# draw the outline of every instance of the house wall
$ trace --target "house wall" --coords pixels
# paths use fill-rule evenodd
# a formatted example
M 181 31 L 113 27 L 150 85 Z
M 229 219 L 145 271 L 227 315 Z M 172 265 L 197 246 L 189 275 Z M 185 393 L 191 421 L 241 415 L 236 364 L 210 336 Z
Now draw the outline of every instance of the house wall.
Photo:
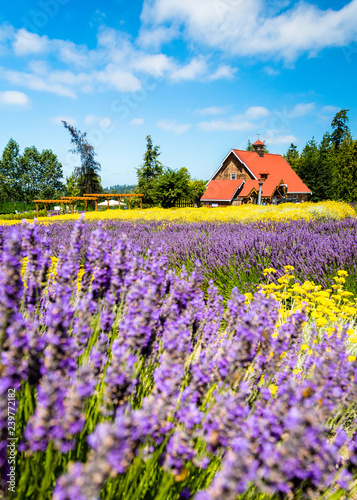
M 213 207 L 212 206 L 212 204 L 216 204 L 220 207 L 229 206 L 231 205 L 230 202 L 222 201 L 214 201 L 206 202 L 208 201 L 203 201 L 203 206 L 207 208 Z
M 251 176 L 245 167 L 232 152 L 225 161 L 219 171 L 213 179 L 216 180 L 230 180 L 230 173 L 237 173 L 237 179 L 242 179 L 246 180 L 253 179 L 253 176 Z
M 308 194 L 303 193 L 299 193 L 298 195 L 297 193 L 297 202 L 307 202 L 309 199 L 310 195 Z M 287 196 L 288 198 L 292 198 L 294 197 L 294 193 L 289 193 L 288 191 Z

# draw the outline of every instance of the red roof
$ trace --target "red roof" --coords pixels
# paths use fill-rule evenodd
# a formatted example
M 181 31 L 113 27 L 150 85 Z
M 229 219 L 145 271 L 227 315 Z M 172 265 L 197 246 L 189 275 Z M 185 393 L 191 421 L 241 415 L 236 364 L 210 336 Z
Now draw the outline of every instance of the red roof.
M 281 155 L 265 153 L 262 157 L 255 152 L 234 149 L 233 151 L 245 164 L 253 175 L 258 179 L 263 170 L 269 174 L 268 178 L 266 182 L 274 181 L 276 187 L 282 179 L 288 187 L 288 193 L 311 193 L 311 190 L 306 186 L 295 172 Z
M 257 145 L 261 145 L 264 146 L 264 143 L 262 141 L 258 140 L 254 143 L 253 142 L 253 146 Z
M 201 200 L 205 201 L 231 201 L 233 198 L 238 188 L 240 188 L 244 181 L 241 179 L 237 179 L 235 180 L 214 180 L 210 181 L 204 194 L 201 198 Z

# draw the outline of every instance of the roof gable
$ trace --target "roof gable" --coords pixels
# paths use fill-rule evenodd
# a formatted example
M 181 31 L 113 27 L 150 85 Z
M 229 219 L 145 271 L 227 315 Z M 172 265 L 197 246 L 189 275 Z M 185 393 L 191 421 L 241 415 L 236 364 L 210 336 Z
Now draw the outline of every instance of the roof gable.
M 208 182 L 211 182 L 218 174 L 231 154 L 233 154 L 235 158 L 239 160 L 239 162 L 243 164 L 243 165 L 252 177 L 256 179 L 259 178 L 255 176 L 255 175 L 241 157 L 237 154 L 238 150 L 231 149 L 229 152 L 223 160 L 218 168 L 209 180 Z
M 311 193 L 311 191 L 281 155 L 265 153 L 264 156 L 260 156 L 255 152 L 240 150 L 232 150 L 236 155 L 250 170 L 257 180 L 263 170 L 269 174 L 268 179 L 269 181 L 274 180 L 275 183 L 279 183 L 283 177 L 285 183 L 288 187 L 288 193 Z

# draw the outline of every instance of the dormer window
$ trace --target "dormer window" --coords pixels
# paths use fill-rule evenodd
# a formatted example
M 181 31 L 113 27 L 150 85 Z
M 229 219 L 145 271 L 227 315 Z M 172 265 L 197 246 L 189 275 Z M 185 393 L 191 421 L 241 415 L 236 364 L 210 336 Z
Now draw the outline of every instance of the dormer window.
M 261 178 L 265 180 L 267 179 L 268 174 L 261 174 Z
M 236 180 L 237 178 L 237 174 L 235 173 L 231 173 L 230 176 L 230 180 Z

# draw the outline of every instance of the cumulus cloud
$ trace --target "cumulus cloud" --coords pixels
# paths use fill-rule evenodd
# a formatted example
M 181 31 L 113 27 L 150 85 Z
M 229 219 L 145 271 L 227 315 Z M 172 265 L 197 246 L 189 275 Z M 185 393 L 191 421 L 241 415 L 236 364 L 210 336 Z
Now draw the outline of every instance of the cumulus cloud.
M 325 10 L 319 8 L 310 2 L 299 2 L 291 5 L 291 2 L 270 2 L 266 0 L 237 0 L 233 1 L 221 0 L 182 0 L 145 0 L 142 15 L 143 22 L 155 28 L 162 26 L 181 26 L 184 39 L 234 55 L 267 57 L 276 56 L 287 61 L 293 61 L 303 53 L 315 55 L 327 47 L 339 47 L 347 45 L 357 39 L 357 0 L 353 0 L 338 10 L 329 9 Z M 276 8 L 274 4 L 281 4 Z
M 295 106 L 288 114 L 289 117 L 292 118 L 302 117 L 306 115 L 311 113 L 315 108 L 315 103 L 305 103 L 307 104 L 300 103 Z
M 74 98 L 81 92 L 87 93 L 111 89 L 120 92 L 133 92 L 141 90 L 146 77 L 162 78 L 175 83 L 193 80 L 208 81 L 233 78 L 236 70 L 228 65 L 219 65 L 209 62 L 204 57 L 195 57 L 187 62 L 182 63 L 174 58 L 150 48 L 138 48 L 139 44 L 133 41 L 127 33 L 110 28 L 100 28 L 97 38 L 97 48 L 90 50 L 84 45 L 77 45 L 71 41 L 54 39 L 28 32 L 24 29 L 16 30 L 6 29 L 12 43 L 13 53 L 19 57 L 28 57 L 27 70 L 17 71 L 4 68 L 0 76 L 13 84 L 41 91 L 51 92 L 63 96 Z M 0 41 L 5 35 L 0 27 Z
M 295 143 L 295 145 L 298 141 L 298 138 L 292 134 L 280 135 L 273 133 L 268 135 L 265 139 L 268 145 L 285 145 Z
M 132 64 L 133 69 L 137 70 L 144 73 L 151 75 L 155 77 L 162 77 L 168 72 L 174 70 L 176 64 L 173 59 L 165 55 L 160 53 L 161 54 L 148 55 L 144 54 L 136 58 L 135 59 Z
M 191 62 L 184 66 L 180 67 L 173 70 L 170 75 L 170 79 L 175 82 L 194 80 L 200 78 L 207 73 L 207 65 L 206 61 L 202 59 L 194 58 Z
M 2 91 L 4 92 L 0 92 L 0 104 L 8 105 L 12 106 L 27 107 L 29 104 L 29 99 L 27 95 L 25 93 L 17 91 Z
M 221 120 L 203 121 L 198 124 L 199 129 L 206 131 L 250 131 L 265 124 L 266 120 L 272 113 L 266 108 L 262 106 L 252 106 L 243 113 L 234 115 L 225 120 Z
M 164 26 L 160 26 L 154 29 L 146 29 L 144 26 L 139 33 L 138 44 L 146 48 L 152 48 L 157 50 L 164 44 L 169 42 L 175 38 L 179 37 L 179 29 L 175 26 L 166 27 Z
M 186 132 L 191 128 L 191 124 L 179 124 L 175 121 L 173 120 L 163 119 L 165 120 L 159 120 L 157 124 L 161 129 L 172 132 L 176 134 L 182 134 Z
M 14 38 L 13 44 L 13 48 L 16 55 L 21 56 L 26 56 L 32 54 L 41 54 L 46 52 L 49 50 L 50 44 L 49 40 L 47 36 L 40 36 L 34 33 L 32 33 L 22 28 L 17 31 Z
M 202 115 L 217 115 L 224 114 L 232 107 L 230 106 L 212 106 L 210 107 L 199 109 L 196 110 L 196 113 Z

